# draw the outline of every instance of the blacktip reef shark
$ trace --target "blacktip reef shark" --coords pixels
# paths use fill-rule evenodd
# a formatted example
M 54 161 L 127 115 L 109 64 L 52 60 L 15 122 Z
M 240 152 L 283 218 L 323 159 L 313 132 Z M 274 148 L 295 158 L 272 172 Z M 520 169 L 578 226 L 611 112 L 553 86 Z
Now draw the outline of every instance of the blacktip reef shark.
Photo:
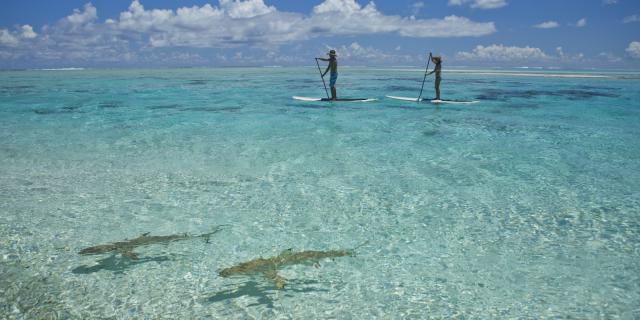
M 81 250 L 78 254 L 85 255 L 92 255 L 103 254 L 111 252 L 119 253 L 123 256 L 135 260 L 139 258 L 137 254 L 133 251 L 138 247 L 156 244 L 167 244 L 171 242 L 179 241 L 196 238 L 203 238 L 208 243 L 211 235 L 215 234 L 221 230 L 223 226 L 218 226 L 211 232 L 193 236 L 186 233 L 166 236 L 150 236 L 149 233 L 145 233 L 134 239 L 122 241 L 106 244 L 89 247 Z
M 286 281 L 277 273 L 279 268 L 290 265 L 305 264 L 312 264 L 317 266 L 320 260 L 326 258 L 332 258 L 350 256 L 355 256 L 355 251 L 367 242 L 353 249 L 348 250 L 308 251 L 295 252 L 291 249 L 285 250 L 277 256 L 269 258 L 259 258 L 230 267 L 219 271 L 219 275 L 223 277 L 229 277 L 237 275 L 242 275 L 261 274 L 266 278 L 272 281 L 277 289 L 283 289 L 285 285 Z

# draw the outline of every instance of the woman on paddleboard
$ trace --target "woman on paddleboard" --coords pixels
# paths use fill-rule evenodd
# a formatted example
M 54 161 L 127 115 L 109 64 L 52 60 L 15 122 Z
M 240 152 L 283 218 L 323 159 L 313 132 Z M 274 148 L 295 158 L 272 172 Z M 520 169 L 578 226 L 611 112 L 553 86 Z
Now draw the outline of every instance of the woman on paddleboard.
M 330 87 L 332 96 L 331 100 L 337 100 L 337 94 L 335 85 L 338 77 L 338 73 L 337 69 L 338 67 L 336 51 L 331 49 L 328 54 L 330 59 L 322 58 L 316 58 L 323 61 L 328 61 L 329 63 L 326 70 L 322 75 L 323 78 L 330 70 Z
M 442 58 L 439 56 L 432 56 L 431 61 L 436 65 L 433 71 L 428 73 L 428 75 L 435 73 L 435 80 L 434 84 L 435 88 L 436 96 L 434 100 L 441 100 L 440 95 L 441 70 Z

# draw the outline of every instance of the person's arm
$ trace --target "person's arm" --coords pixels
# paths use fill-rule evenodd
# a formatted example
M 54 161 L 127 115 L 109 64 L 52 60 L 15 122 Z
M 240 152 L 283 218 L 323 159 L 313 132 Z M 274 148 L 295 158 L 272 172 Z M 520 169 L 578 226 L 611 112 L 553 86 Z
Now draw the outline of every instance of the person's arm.
M 316 60 L 326 61 L 330 61 L 330 59 L 324 58 L 316 58 Z M 329 66 L 325 72 L 321 74 L 322 76 L 323 77 L 324 77 L 329 69 Z M 330 67 L 330 64 L 329 65 Z
M 432 71 L 427 73 L 427 75 L 430 75 L 438 71 L 440 71 L 440 69 L 438 65 L 436 65 Z
M 330 63 L 327 67 L 327 68 L 323 74 L 322 73 L 323 78 L 329 71 L 331 67 L 331 65 Z

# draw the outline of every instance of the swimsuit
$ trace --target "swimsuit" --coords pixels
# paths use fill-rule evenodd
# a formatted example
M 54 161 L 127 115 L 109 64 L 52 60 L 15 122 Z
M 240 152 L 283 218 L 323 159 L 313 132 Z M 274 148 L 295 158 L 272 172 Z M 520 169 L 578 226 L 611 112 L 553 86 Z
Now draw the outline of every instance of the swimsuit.
M 330 87 L 335 87 L 335 83 L 336 83 L 338 77 L 338 73 L 333 73 L 333 71 L 330 75 Z

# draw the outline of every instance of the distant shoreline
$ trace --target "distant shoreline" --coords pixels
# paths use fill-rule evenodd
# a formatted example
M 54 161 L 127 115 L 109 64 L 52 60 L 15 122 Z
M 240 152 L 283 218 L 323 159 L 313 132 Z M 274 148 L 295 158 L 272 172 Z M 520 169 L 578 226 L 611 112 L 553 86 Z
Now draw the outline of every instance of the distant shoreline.
M 465 74 L 481 76 L 502 76 L 525 77 L 566 78 L 616 79 L 618 78 L 631 79 L 640 79 L 640 70 L 590 69 L 565 69 L 529 67 L 497 68 L 457 67 L 453 66 L 443 70 L 444 74 Z M 269 66 L 244 66 L 194 67 L 173 67 L 151 68 L 93 68 L 75 67 L 53 68 L 21 69 L 2 69 L 0 72 L 86 72 L 115 71 L 130 71 L 178 70 L 237 69 L 254 69 L 271 70 L 276 69 L 283 71 L 288 69 L 305 68 L 318 68 L 315 66 L 281 66 L 271 65 Z M 347 69 L 364 69 L 374 71 L 417 72 L 424 72 L 424 67 L 416 66 L 350 66 L 346 65 L 341 67 Z

